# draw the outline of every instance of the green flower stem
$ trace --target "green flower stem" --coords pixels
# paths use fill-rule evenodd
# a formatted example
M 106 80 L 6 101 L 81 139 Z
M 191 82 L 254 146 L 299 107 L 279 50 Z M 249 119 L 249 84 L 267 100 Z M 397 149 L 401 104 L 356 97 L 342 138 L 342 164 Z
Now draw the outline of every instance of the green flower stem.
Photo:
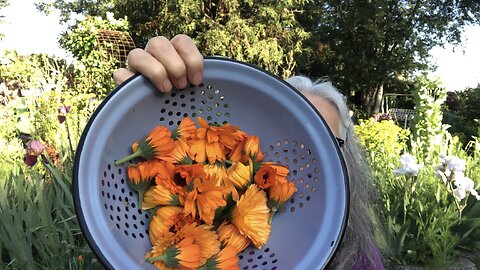
M 129 161 L 135 158 L 139 157 L 143 157 L 143 153 L 144 154 L 140 147 L 139 147 L 136 152 L 133 153 L 119 160 L 116 160 L 114 163 L 115 166 L 117 166 Z
M 164 254 L 160 256 L 146 258 L 146 261 L 150 263 L 152 263 L 156 261 L 161 261 L 166 262 L 168 259 L 167 254 Z
M 270 224 L 271 226 L 273 219 L 273 218 L 275 214 L 277 211 L 276 209 L 272 209 L 270 213 L 269 212 L 269 217 L 268 224 Z

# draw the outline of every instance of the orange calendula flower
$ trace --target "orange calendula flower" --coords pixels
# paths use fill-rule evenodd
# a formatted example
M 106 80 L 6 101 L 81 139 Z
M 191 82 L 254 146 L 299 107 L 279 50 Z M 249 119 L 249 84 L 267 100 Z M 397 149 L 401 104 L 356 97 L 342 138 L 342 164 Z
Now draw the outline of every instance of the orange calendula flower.
M 191 237 L 195 240 L 192 242 L 200 246 L 200 265 L 203 265 L 207 260 L 209 258 L 213 256 L 219 252 L 221 244 L 216 233 L 212 231 L 210 226 L 202 225 L 197 226 L 196 222 L 184 226 L 177 232 L 176 237 L 180 239 L 186 237 Z
M 218 227 L 217 231 L 218 237 L 223 246 L 233 246 L 236 250 L 237 254 L 238 253 L 242 251 L 249 245 L 251 241 L 246 237 L 240 233 L 238 229 L 232 224 L 225 221 Z
M 147 160 L 154 158 L 161 158 L 170 154 L 174 147 L 173 139 L 171 137 L 171 131 L 167 127 L 163 126 L 156 126 L 145 139 L 139 142 L 137 146 L 131 147 L 137 150 L 134 153 L 114 162 L 116 166 L 129 161 L 133 159 L 138 157 L 142 157 Z
M 204 170 L 206 179 L 215 183 L 215 185 L 220 186 L 224 185 L 228 180 L 227 169 L 224 163 L 215 163 L 213 164 L 208 164 L 204 165 Z
M 182 268 L 195 269 L 201 266 L 200 261 L 200 246 L 194 243 L 194 239 L 190 237 L 185 238 L 175 245 L 164 249 L 164 247 L 156 248 L 157 245 L 154 245 L 151 252 L 147 256 L 146 261 L 155 265 L 159 269 L 170 269 L 164 267 L 177 268 Z
M 238 200 L 239 196 L 238 191 L 230 180 L 229 178 L 227 169 L 225 164 L 223 163 L 216 163 L 214 164 L 208 164 L 204 166 L 204 170 L 206 175 L 206 178 L 208 182 L 212 182 L 217 186 L 221 186 L 226 188 L 226 194 L 231 193 L 234 199 L 234 200 Z
M 149 235 L 151 243 L 154 244 L 158 238 L 162 237 L 167 232 L 175 225 L 177 216 L 183 214 L 183 208 L 176 206 L 165 206 L 157 209 L 150 222 L 149 227 Z
M 208 259 L 204 265 L 197 270 L 236 270 L 240 269 L 238 262 L 238 258 L 235 247 L 230 246 L 226 246 L 216 255 Z
M 226 153 L 232 150 L 245 135 L 245 133 L 240 131 L 238 128 L 227 124 L 220 126 L 210 126 L 207 121 L 200 117 L 198 117 L 198 121 L 201 127 L 197 129 L 196 136 L 191 141 L 190 156 L 193 157 L 196 162 L 201 163 L 207 161 L 212 164 L 218 161 L 224 161 L 226 158 Z
M 152 186 L 148 188 L 145 192 L 143 197 L 143 201 L 141 209 L 146 210 L 153 208 L 157 206 L 176 206 L 180 204 L 178 194 L 172 194 L 168 189 L 161 185 L 155 185 L 157 186 Z
M 190 147 L 187 143 L 185 139 L 183 137 L 174 141 L 174 149 L 172 150 L 170 154 L 161 159 L 175 164 L 192 164 L 193 160 L 190 158 L 188 154 Z
M 226 205 L 225 195 L 225 188 L 217 186 L 212 182 L 202 182 L 198 179 L 194 182 L 194 186 L 192 190 L 187 192 L 185 199 L 184 210 L 185 214 L 190 215 L 195 218 L 197 215 L 197 210 L 199 218 L 209 225 L 213 225 L 213 220 L 215 216 L 215 212 L 217 208 L 222 207 Z
M 241 196 L 232 212 L 232 222 L 244 236 L 250 239 L 255 247 L 260 248 L 267 242 L 271 229 L 269 222 L 269 216 L 270 210 L 267 206 L 267 200 L 266 193 L 255 185 L 250 185 L 245 193 Z
M 177 174 L 175 165 L 169 162 L 159 162 L 155 169 L 156 173 L 155 180 L 155 184 L 157 185 L 161 185 L 166 188 L 173 194 L 184 195 L 184 186 L 177 184 L 175 181 Z
M 260 168 L 256 173 L 254 177 L 254 181 L 260 188 L 265 189 L 269 188 L 270 187 L 275 183 L 276 179 L 276 170 L 272 166 L 266 165 L 264 165 L 260 167 Z
M 268 189 L 269 200 L 279 204 L 282 204 L 289 200 L 293 194 L 298 190 L 293 182 L 277 182 L 277 183 Z
M 229 152 L 229 160 L 233 162 L 240 162 L 243 160 L 244 160 L 245 153 L 244 148 L 246 139 L 245 141 L 245 139 L 241 141 Z
M 193 120 L 188 117 L 185 117 L 180 123 L 178 127 L 172 131 L 172 135 L 171 135 L 174 140 L 181 139 L 179 138 L 187 140 L 194 136 L 197 128 Z
M 205 177 L 204 165 L 200 163 L 196 163 L 198 164 L 184 165 L 180 165 L 176 166 L 176 173 L 174 181 L 178 185 L 184 186 L 188 186 L 194 179 L 204 179 Z
M 287 167 L 281 165 L 270 163 L 264 163 L 256 173 L 254 177 L 255 182 L 260 188 L 265 189 L 269 188 L 278 182 L 287 182 L 286 176 L 287 176 L 289 171 Z
M 268 190 L 269 199 L 267 203 L 268 206 L 271 210 L 270 216 L 269 223 L 271 223 L 276 212 L 279 211 L 297 190 L 296 186 L 293 182 L 283 181 L 276 182 L 272 187 L 271 186 Z
M 250 161 L 248 166 L 240 162 L 233 162 L 233 164 L 227 169 L 227 173 L 229 181 L 237 188 L 242 190 L 248 187 L 251 183 L 252 176 L 253 172 L 253 165 L 251 161 Z
M 142 200 L 143 196 L 146 189 L 151 186 L 152 180 L 156 175 L 156 167 L 158 164 L 158 162 L 153 162 L 143 162 L 132 165 L 127 167 L 127 174 L 129 187 L 134 190 L 138 192 L 139 196 L 139 203 L 141 208 Z
M 262 160 L 263 158 L 263 154 L 260 148 L 260 138 L 257 136 L 249 135 L 245 140 L 244 151 L 248 157 L 257 162 Z

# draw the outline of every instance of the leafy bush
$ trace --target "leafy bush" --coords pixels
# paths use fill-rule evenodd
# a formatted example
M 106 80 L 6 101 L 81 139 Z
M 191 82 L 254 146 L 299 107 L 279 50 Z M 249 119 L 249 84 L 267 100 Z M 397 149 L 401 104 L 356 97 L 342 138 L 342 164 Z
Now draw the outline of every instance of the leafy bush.
M 128 22 L 124 19 L 114 19 L 111 14 L 107 14 L 107 20 L 100 17 L 92 17 L 90 16 L 78 21 L 62 34 L 59 41 L 61 47 L 72 53 L 77 61 L 77 67 L 75 70 L 72 88 L 78 93 L 85 94 L 94 94 L 102 98 L 115 87 L 112 75 L 118 64 L 118 60 L 108 53 L 102 46 L 114 46 L 114 44 L 100 44 L 97 35 L 100 30 L 105 30 L 128 31 Z
M 466 176 L 477 182 L 475 189 L 479 189 L 480 171 L 479 140 L 472 141 L 467 148 L 463 148 L 458 138 L 452 137 L 438 119 L 442 119 L 441 107 L 444 100 L 443 90 L 435 87 L 435 83 L 424 82 L 415 94 L 416 114 L 411 133 L 398 127 L 391 121 L 362 120 L 355 129 L 368 152 L 377 185 L 381 198 L 381 225 L 376 234 L 377 243 L 383 252 L 388 263 L 396 265 L 425 265 L 433 269 L 443 268 L 460 252 L 476 252 L 480 246 L 480 204 L 474 196 L 476 191 L 469 189 L 464 193 L 465 197 L 460 198 L 461 192 L 459 181 L 453 180 L 443 182 L 438 176 L 442 158 L 455 156 L 465 161 L 465 169 L 458 177 Z M 405 163 L 406 156 L 410 158 L 409 164 Z
M 25 96 L 16 98 L 0 106 L 0 171 L 0 253 L 1 260 L 0 268 L 5 269 L 97 269 L 101 268 L 86 243 L 76 219 L 71 191 L 71 177 L 75 148 L 81 132 L 98 101 L 89 95 L 77 95 L 69 88 L 66 67 L 50 60 L 31 64 L 38 64 L 37 71 L 44 82 L 34 89 L 21 89 Z M 35 157 L 36 165 L 29 167 L 24 160 L 29 141 L 34 139 L 45 146 Z M 68 114 L 59 115 L 59 107 L 69 105 Z M 27 84 L 33 87 L 26 75 Z M 63 123 L 58 121 L 65 116 Z M 17 62 L 13 57 L 12 62 Z M 23 78 L 21 74 L 17 78 Z

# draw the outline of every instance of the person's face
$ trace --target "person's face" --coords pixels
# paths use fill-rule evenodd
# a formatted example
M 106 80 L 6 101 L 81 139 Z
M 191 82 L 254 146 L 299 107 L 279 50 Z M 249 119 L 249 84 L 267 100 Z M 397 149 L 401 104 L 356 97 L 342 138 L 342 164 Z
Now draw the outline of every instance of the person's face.
M 328 101 L 320 97 L 314 95 L 306 94 L 307 99 L 313 104 L 320 113 L 327 123 L 327 124 L 333 133 L 335 137 L 339 138 L 344 139 L 341 133 L 342 126 L 341 125 L 341 118 L 336 107 Z

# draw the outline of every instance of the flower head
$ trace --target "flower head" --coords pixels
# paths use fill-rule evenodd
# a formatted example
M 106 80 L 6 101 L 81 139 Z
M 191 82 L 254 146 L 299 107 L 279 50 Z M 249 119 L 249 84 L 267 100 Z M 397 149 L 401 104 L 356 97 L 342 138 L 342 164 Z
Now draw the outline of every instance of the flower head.
M 202 265 L 206 262 L 208 258 L 212 257 L 220 251 L 220 246 L 221 244 L 216 233 L 212 231 L 210 226 L 202 225 L 197 225 L 196 223 L 192 223 L 184 226 L 176 234 L 176 238 L 178 239 L 191 237 L 194 243 L 200 246 L 200 265 Z
M 260 248 L 267 242 L 271 229 L 269 222 L 269 216 L 270 210 L 267 206 L 267 200 L 266 193 L 255 185 L 250 185 L 245 193 L 241 196 L 232 212 L 232 223 L 237 227 L 241 234 L 245 235 L 252 242 L 255 247 Z
M 185 203 L 184 207 L 185 211 L 185 214 L 189 214 L 195 218 L 198 212 L 199 218 L 209 225 L 212 225 L 216 210 L 220 207 L 226 206 L 225 192 L 225 188 L 220 186 L 215 185 L 215 183 L 211 182 L 203 182 L 198 179 L 193 182 L 193 188 L 186 194 L 185 199 Z
M 227 172 L 228 178 L 233 185 L 237 188 L 242 190 L 248 187 L 251 183 L 253 171 L 253 163 L 250 159 L 248 166 L 240 162 L 234 162 L 227 170 Z
M 455 182 L 453 182 L 455 186 L 453 193 L 454 197 L 459 201 L 465 199 L 468 194 L 472 194 L 477 200 L 480 200 L 480 196 L 479 196 L 477 191 L 474 188 L 474 181 L 471 179 L 462 175 L 463 176 L 457 176 L 453 181 Z
M 219 253 L 212 257 L 207 260 L 204 266 L 198 269 L 201 270 L 208 270 L 212 269 L 223 270 L 236 270 L 240 269 L 239 265 L 238 264 L 238 259 L 237 255 L 236 250 L 233 246 L 225 246 Z
M 145 139 L 141 141 L 136 145 L 134 144 L 132 148 L 137 150 L 134 153 L 114 162 L 115 165 L 117 166 L 123 163 L 131 160 L 138 157 L 142 157 L 147 160 L 155 158 L 160 159 L 164 158 L 169 155 L 175 146 L 171 137 L 171 131 L 167 127 L 159 125 L 154 128 L 148 135 Z
M 264 163 L 256 173 L 254 177 L 255 182 L 260 188 L 265 189 L 269 188 L 278 182 L 287 182 L 287 176 L 289 171 L 287 167 L 272 163 Z
M 165 206 L 157 209 L 150 222 L 149 227 L 149 235 L 151 243 L 154 244 L 156 240 L 162 237 L 175 225 L 177 216 L 181 215 L 183 212 L 183 208 L 176 206 Z
M 211 164 L 217 161 L 223 162 L 226 158 L 226 153 L 232 150 L 243 137 L 246 135 L 237 128 L 227 124 L 220 126 L 209 125 L 207 121 L 200 117 L 198 117 L 200 128 L 197 129 L 195 137 L 191 141 L 191 145 L 189 153 L 191 157 L 193 157 L 196 162 L 201 163 L 205 162 L 207 160 Z
M 58 113 L 57 117 L 60 124 L 64 122 L 66 120 L 66 116 L 70 111 L 71 107 L 70 106 L 62 105 L 58 108 Z
M 179 200 L 179 196 L 176 194 L 172 194 L 169 189 L 166 188 L 162 185 L 156 185 L 148 188 L 145 192 L 143 197 L 141 206 L 140 206 L 142 210 L 147 210 L 153 208 L 157 206 L 176 206 L 180 204 Z
M 165 269 L 166 267 L 175 268 L 197 268 L 201 265 L 200 262 L 200 246 L 194 243 L 192 238 L 189 237 L 182 240 L 175 245 L 169 246 L 165 248 L 165 242 L 157 242 L 157 244 L 153 246 L 152 251 L 147 254 L 146 261 L 154 264 L 157 268 L 161 269 Z
M 28 166 L 33 167 L 36 163 L 38 159 L 38 156 L 42 154 L 44 152 L 45 148 L 45 147 L 40 141 L 36 140 L 32 140 L 27 143 L 26 148 L 26 154 L 24 159 L 24 163 Z
M 192 121 L 189 117 L 185 117 L 180 123 L 178 127 L 172 132 L 172 138 L 176 140 L 181 138 L 185 140 L 187 140 L 194 136 L 197 128 L 193 120 Z
M 217 231 L 218 237 L 221 242 L 224 246 L 234 246 L 237 252 L 238 253 L 242 251 L 250 244 L 250 240 L 245 236 L 241 234 L 237 227 L 230 223 L 224 222 L 218 227 Z
M 423 169 L 424 165 L 422 164 L 417 164 L 416 158 L 410 154 L 407 153 L 400 156 L 399 160 L 402 165 L 398 168 L 393 171 L 394 175 L 398 176 L 403 175 L 411 177 L 412 176 L 417 176 L 420 169 Z

